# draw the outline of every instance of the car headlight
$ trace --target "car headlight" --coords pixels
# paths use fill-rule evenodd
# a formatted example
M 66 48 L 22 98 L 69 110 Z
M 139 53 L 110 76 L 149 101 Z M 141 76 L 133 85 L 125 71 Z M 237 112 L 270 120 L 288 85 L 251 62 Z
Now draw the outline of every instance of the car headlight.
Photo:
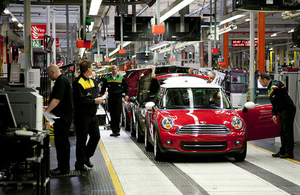
M 233 116 L 231 123 L 234 129 L 239 130 L 243 127 L 243 123 L 241 119 L 240 118 L 235 116 L 234 118 Z
M 167 130 L 169 130 L 173 128 L 174 124 L 174 120 L 172 118 L 168 117 L 164 117 L 161 122 L 162 127 Z

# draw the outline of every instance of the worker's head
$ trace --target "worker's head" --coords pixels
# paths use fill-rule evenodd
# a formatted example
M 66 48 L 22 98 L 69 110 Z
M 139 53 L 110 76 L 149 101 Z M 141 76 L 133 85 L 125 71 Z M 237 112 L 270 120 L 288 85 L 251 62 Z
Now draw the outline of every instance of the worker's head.
M 91 76 L 92 76 L 93 79 L 97 78 L 96 77 L 96 73 L 93 71 Z
M 271 80 L 271 78 L 269 74 L 267 73 L 261 73 L 259 76 L 259 81 L 260 83 L 263 87 L 267 87 L 269 84 Z
M 52 80 L 56 80 L 61 74 L 60 70 L 58 66 L 54 64 L 50 65 L 47 69 L 47 71 L 48 77 Z
M 111 67 L 112 73 L 112 75 L 115 76 L 117 75 L 117 67 L 118 66 L 114 65 Z
M 177 73 L 177 68 L 174 64 L 173 66 L 170 66 L 168 70 L 169 73 Z
M 215 78 L 215 72 L 214 71 L 210 71 L 207 73 L 207 77 L 209 77 L 208 83 L 211 83 Z
M 92 61 L 88 60 L 82 60 L 79 65 L 80 67 L 81 74 L 85 74 L 85 76 L 90 76 L 92 74 L 93 70 Z

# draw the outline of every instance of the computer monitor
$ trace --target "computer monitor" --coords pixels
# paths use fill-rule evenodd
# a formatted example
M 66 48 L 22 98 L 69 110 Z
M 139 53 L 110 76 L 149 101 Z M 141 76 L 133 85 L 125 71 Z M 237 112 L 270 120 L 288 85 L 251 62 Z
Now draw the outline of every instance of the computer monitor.
M 7 94 L 5 93 L 0 93 L 0 111 L 1 109 L 0 116 L 0 132 L 1 134 L 7 131 L 9 127 L 10 128 L 16 128 L 17 126 L 17 124 L 13 113 L 9 99 Z

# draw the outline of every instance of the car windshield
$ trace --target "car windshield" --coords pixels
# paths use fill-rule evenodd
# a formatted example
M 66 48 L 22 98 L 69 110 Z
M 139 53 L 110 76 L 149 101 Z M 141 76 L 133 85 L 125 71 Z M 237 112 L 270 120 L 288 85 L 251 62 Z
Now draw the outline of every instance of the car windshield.
M 186 108 L 210 108 L 214 109 L 225 108 L 230 108 L 230 105 L 226 97 L 221 89 L 217 88 L 168 88 L 165 92 L 162 103 L 163 108 L 171 109 Z

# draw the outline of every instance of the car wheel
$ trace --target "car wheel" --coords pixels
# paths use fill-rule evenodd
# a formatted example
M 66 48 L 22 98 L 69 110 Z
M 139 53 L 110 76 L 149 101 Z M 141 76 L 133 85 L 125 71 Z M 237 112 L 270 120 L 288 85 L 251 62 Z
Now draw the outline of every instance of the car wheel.
M 245 157 L 246 159 L 247 149 L 247 142 L 245 142 L 244 145 L 244 151 L 241 153 L 237 153 L 233 155 L 233 156 L 235 160 L 235 161 L 240 162 L 240 161 L 244 161 Z
M 138 126 L 136 118 L 136 114 L 133 108 L 132 112 L 131 123 L 131 135 L 132 137 L 136 137 L 136 130 Z
M 136 139 L 138 143 L 142 143 L 143 141 L 143 137 L 140 132 L 140 127 L 139 123 L 138 125 L 139 121 L 135 122 L 137 123 L 136 134 Z
M 151 144 L 148 139 L 148 132 L 145 132 L 145 137 L 144 135 L 145 139 L 144 142 L 145 146 L 145 150 L 148 151 L 148 152 L 153 150 L 152 146 L 151 145 Z
M 164 157 L 163 159 L 163 155 L 160 149 L 158 143 L 159 145 L 158 140 L 158 136 L 155 131 L 154 142 L 154 157 L 156 161 L 163 161 Z

